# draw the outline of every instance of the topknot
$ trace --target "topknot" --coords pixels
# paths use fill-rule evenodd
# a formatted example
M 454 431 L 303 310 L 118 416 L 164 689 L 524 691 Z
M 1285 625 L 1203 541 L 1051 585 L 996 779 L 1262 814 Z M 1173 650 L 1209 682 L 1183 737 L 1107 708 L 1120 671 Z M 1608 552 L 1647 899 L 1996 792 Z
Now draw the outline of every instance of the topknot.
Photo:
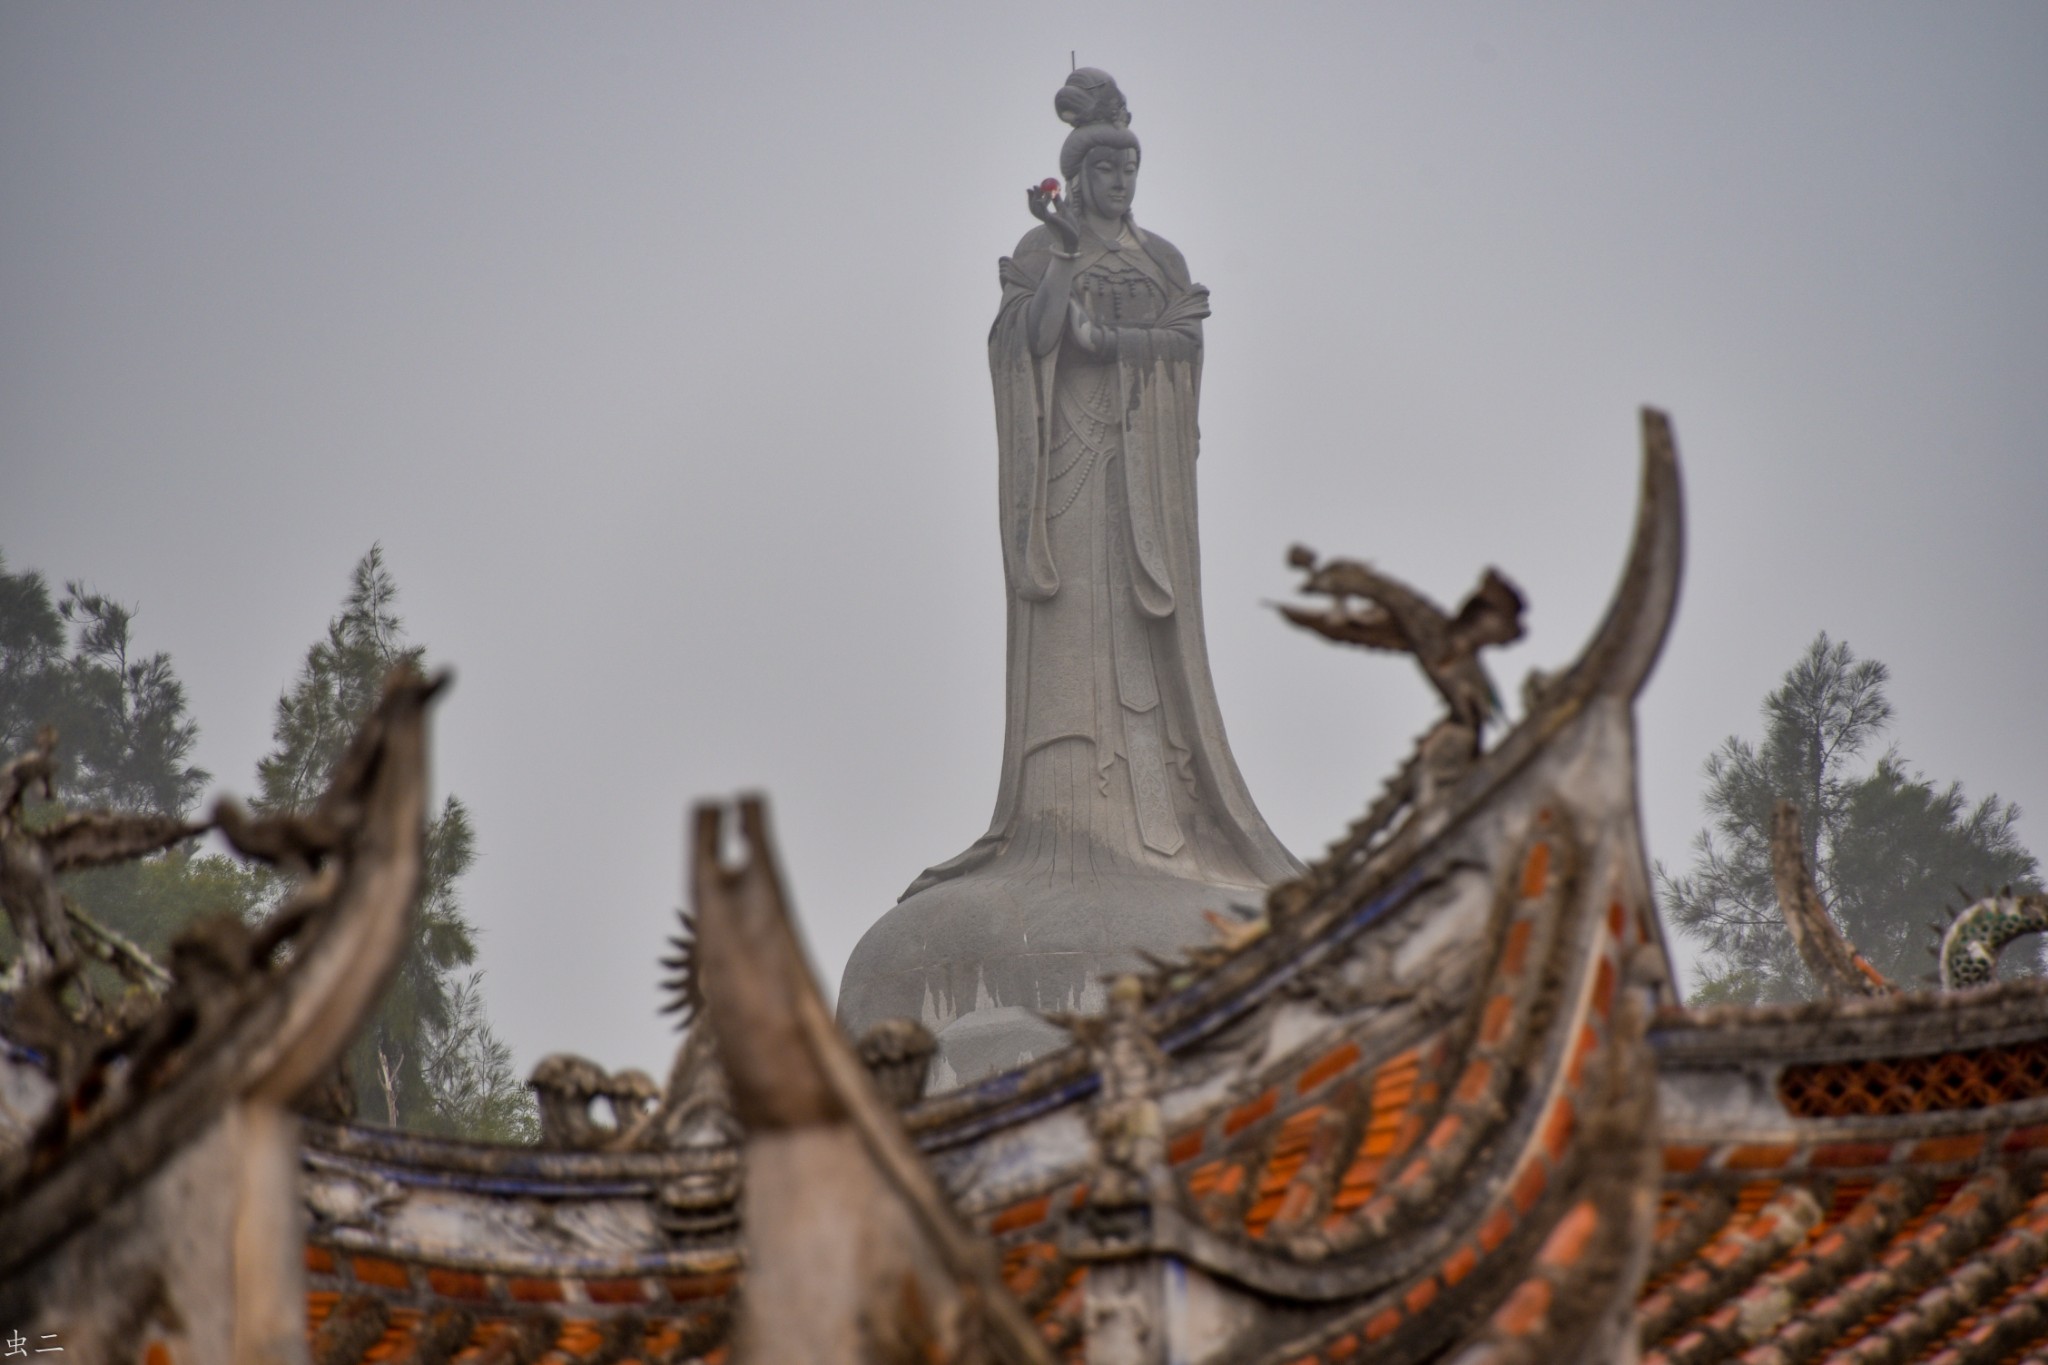
M 1055 110 L 1061 120 L 1077 129 L 1090 125 L 1105 124 L 1120 128 L 1128 128 L 1131 116 L 1124 97 L 1113 77 L 1098 68 L 1076 68 L 1054 97 Z

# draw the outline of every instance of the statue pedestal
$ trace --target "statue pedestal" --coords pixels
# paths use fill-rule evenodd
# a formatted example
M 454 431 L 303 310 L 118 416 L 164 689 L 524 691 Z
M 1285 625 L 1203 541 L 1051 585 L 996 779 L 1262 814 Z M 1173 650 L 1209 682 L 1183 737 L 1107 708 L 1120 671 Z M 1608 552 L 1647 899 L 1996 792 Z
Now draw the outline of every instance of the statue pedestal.
M 1202 911 L 1262 905 L 1264 888 L 1189 880 L 1140 872 L 1085 876 L 1019 876 L 989 869 L 938 883 L 898 903 L 864 935 L 847 964 L 838 996 L 838 1021 L 853 1036 L 890 1016 L 916 1018 L 938 1037 L 939 1052 L 933 1063 L 934 1090 L 976 1081 L 1063 1047 L 1067 1036 L 1037 1016 L 1041 1011 L 1097 1013 L 1106 1001 L 1106 977 L 1144 967 L 1141 951 L 1167 959 L 1215 936 Z

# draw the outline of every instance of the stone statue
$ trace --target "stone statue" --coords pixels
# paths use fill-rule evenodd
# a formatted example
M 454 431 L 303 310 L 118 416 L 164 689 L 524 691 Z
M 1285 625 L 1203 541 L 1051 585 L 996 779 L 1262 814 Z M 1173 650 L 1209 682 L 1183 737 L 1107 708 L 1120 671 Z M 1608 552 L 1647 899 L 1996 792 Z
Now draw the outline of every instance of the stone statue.
M 1207 660 L 1201 610 L 1196 508 L 1197 404 L 1208 290 L 1192 282 L 1181 253 L 1130 215 L 1141 157 L 1122 92 L 1105 72 L 1077 69 L 1055 97 L 1056 112 L 1072 127 L 1060 154 L 1066 193 L 1050 181 L 1027 192 L 1036 225 L 1000 264 L 1001 302 L 989 343 L 997 415 L 1001 529 L 1009 601 L 1005 754 L 989 831 L 963 853 L 926 871 L 854 950 L 840 993 L 841 1022 L 856 1032 L 889 1015 L 917 1016 L 939 1035 L 936 1086 L 1012 1065 L 1064 1041 L 1034 1011 L 1101 1009 L 1103 976 L 1137 964 L 1140 953 L 1170 954 L 1207 936 L 1201 912 L 1259 901 L 1266 886 L 1301 870 L 1256 810 L 1228 748 Z

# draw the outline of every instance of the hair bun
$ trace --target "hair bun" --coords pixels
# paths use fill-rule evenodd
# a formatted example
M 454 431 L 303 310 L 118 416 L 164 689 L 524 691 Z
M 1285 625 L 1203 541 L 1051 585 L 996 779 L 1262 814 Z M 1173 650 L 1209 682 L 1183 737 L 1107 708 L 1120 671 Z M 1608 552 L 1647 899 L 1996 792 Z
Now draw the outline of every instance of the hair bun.
M 1075 70 L 1054 97 L 1055 110 L 1062 121 L 1076 128 L 1097 124 L 1128 127 L 1131 116 L 1124 97 L 1112 76 L 1102 70 L 1090 67 Z

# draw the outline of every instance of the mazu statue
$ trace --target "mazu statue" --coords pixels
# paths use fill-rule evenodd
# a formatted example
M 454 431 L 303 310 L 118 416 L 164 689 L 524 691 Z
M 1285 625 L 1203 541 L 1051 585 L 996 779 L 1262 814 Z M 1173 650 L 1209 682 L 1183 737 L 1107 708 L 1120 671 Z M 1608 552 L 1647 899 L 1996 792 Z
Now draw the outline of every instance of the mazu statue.
M 963 853 L 924 872 L 854 950 L 839 995 L 840 1020 L 855 1033 L 888 1016 L 918 1017 L 939 1036 L 938 1086 L 1001 1070 L 1065 1041 L 1037 1012 L 1100 1010 L 1106 976 L 1213 936 L 1204 916 L 1258 904 L 1266 887 L 1301 870 L 1256 810 L 1228 746 L 1208 664 L 1201 605 L 1196 483 L 1202 331 L 1210 300 L 1170 241 L 1137 225 L 1131 211 L 1142 156 L 1123 94 L 1108 74 L 1088 67 L 1074 71 L 1053 102 L 1071 130 L 1059 154 L 1062 178 L 1029 189 L 1027 207 L 1039 221 L 1000 264 L 1001 302 L 988 342 L 996 408 L 1001 535 L 1008 605 L 1005 736 L 995 812 L 989 830 Z

